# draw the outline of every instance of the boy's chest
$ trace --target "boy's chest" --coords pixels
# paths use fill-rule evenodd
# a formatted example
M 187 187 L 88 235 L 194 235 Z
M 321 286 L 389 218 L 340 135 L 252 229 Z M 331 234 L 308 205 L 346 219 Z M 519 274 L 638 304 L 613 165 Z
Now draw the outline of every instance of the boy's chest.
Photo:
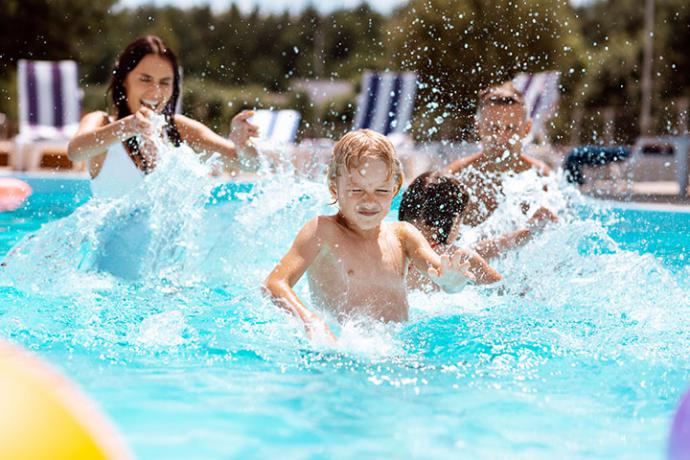
M 406 257 L 402 246 L 398 239 L 393 237 L 384 237 L 376 241 L 356 242 L 345 240 L 331 246 L 329 258 L 342 275 L 352 280 L 356 279 L 373 283 L 384 278 L 393 278 L 398 279 L 404 276 Z

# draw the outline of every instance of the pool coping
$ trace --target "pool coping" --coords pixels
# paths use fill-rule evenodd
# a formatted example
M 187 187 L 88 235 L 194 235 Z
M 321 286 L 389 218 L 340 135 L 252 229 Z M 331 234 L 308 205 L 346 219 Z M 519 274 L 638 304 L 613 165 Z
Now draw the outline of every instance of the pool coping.
M 690 197 L 687 199 L 676 196 L 662 195 L 612 195 L 608 194 L 599 196 L 587 193 L 582 194 L 594 201 L 625 209 L 653 211 L 681 212 L 690 213 Z M 65 172 L 43 171 L 35 172 L 1 171 L 0 178 L 9 177 L 30 181 L 43 180 L 70 181 L 89 183 L 89 176 L 87 172 Z M 245 184 L 252 184 L 255 177 L 251 174 L 242 174 L 237 176 L 226 176 L 226 183 Z
M 609 199 L 601 200 L 603 199 L 593 199 L 596 201 L 603 202 L 618 208 L 630 210 L 656 211 L 660 211 L 682 213 L 690 213 L 690 204 L 664 203 L 641 201 L 620 201 Z

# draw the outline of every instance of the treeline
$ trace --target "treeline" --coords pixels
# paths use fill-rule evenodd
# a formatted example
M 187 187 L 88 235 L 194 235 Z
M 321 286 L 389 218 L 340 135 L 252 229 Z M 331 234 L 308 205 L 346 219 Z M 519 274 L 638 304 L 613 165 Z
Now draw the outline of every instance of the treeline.
M 421 81 L 413 132 L 418 139 L 454 139 L 470 137 L 477 88 L 509 78 L 519 71 L 561 70 L 562 97 L 561 110 L 552 127 L 554 141 L 568 142 L 573 128 L 580 127 L 582 142 L 601 137 L 602 111 L 612 105 L 616 114 L 616 140 L 629 143 L 637 134 L 643 40 L 643 10 L 640 0 L 602 0 L 574 10 L 566 0 L 413 0 L 387 17 L 364 4 L 351 10 L 340 10 L 324 14 L 311 7 L 296 15 L 240 11 L 235 5 L 220 13 L 206 7 L 187 9 L 148 6 L 136 9 L 122 9 L 112 0 L 4 0 L 0 17 L 0 110 L 16 120 L 16 61 L 22 58 L 45 59 L 74 59 L 79 63 L 86 111 L 105 107 L 105 88 L 117 53 L 134 38 L 146 34 L 160 35 L 178 54 L 184 69 L 184 111 L 224 132 L 231 116 L 242 108 L 265 106 L 292 106 L 303 112 L 305 136 L 336 135 L 352 124 L 357 90 L 319 107 L 293 88 L 298 79 L 345 79 L 357 85 L 364 69 L 415 70 Z M 673 130 L 678 98 L 690 96 L 690 56 L 685 49 L 690 41 L 690 8 L 685 0 L 657 0 L 654 40 L 654 118 L 656 132 Z

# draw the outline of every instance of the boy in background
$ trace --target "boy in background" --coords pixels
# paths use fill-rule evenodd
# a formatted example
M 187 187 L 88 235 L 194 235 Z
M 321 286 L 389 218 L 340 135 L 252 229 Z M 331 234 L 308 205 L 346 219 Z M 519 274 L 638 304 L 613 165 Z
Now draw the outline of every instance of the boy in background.
M 548 223 L 557 221 L 557 217 L 544 207 L 538 209 L 528 221 L 526 227 L 497 237 L 478 241 L 468 250 L 454 245 L 460 234 L 460 228 L 466 211 L 469 198 L 459 180 L 453 176 L 431 171 L 427 171 L 416 178 L 404 192 L 399 211 L 399 220 L 411 223 L 418 229 L 438 254 L 452 256 L 460 251 L 470 264 L 470 269 L 486 264 L 485 260 L 496 257 L 513 248 L 523 245 Z M 416 271 L 411 270 L 408 274 L 408 285 L 409 289 L 438 290 L 438 286 L 428 279 L 420 276 Z M 477 281 L 489 283 L 495 279 L 495 272 L 486 270 L 477 270 Z
M 448 165 L 447 172 L 457 176 L 468 193 L 469 199 L 463 223 L 473 227 L 482 224 L 497 209 L 502 192 L 503 179 L 506 174 L 518 174 L 535 168 L 542 176 L 550 173 L 549 167 L 542 162 L 527 155 L 522 152 L 523 139 L 529 134 L 532 123 L 529 117 L 523 94 L 510 81 L 499 85 L 490 87 L 480 93 L 476 118 L 476 127 L 483 150 L 473 155 L 458 160 Z

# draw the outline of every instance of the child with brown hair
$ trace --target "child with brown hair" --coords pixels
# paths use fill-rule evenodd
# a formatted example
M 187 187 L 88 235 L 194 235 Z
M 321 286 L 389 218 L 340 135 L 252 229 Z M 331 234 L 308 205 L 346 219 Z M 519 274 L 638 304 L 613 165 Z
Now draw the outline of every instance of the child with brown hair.
M 324 321 L 315 313 L 304 306 L 292 288 L 306 271 L 314 303 L 334 314 L 339 321 L 361 315 L 384 321 L 405 321 L 408 317 L 406 275 L 410 265 L 449 292 L 462 288 L 471 275 L 466 270 L 470 266 L 459 258 L 436 254 L 419 230 L 407 222 L 383 222 L 391 207 L 392 201 L 402 186 L 403 175 L 392 144 L 385 136 L 370 130 L 357 130 L 347 134 L 335 145 L 328 175 L 329 189 L 339 208 L 335 215 L 316 217 L 304 225 L 287 253 L 265 281 L 265 288 L 276 304 L 302 319 L 310 339 L 317 333 L 333 341 L 334 337 Z
M 399 210 L 399 220 L 411 223 L 417 227 L 437 253 L 461 257 L 470 264 L 470 271 L 475 277 L 478 284 L 487 284 L 500 280 L 501 276 L 487 264 L 485 258 L 493 258 L 510 249 L 525 243 L 549 221 L 557 221 L 556 217 L 546 208 L 541 208 L 529 219 L 527 227 L 495 238 L 482 240 L 474 244 L 471 250 L 462 249 L 453 244 L 459 237 L 460 227 L 466 212 L 469 199 L 467 192 L 456 177 L 436 172 L 428 171 L 417 177 L 404 193 Z M 431 290 L 438 289 L 430 280 L 419 276 L 413 270 L 408 273 L 408 287 Z

